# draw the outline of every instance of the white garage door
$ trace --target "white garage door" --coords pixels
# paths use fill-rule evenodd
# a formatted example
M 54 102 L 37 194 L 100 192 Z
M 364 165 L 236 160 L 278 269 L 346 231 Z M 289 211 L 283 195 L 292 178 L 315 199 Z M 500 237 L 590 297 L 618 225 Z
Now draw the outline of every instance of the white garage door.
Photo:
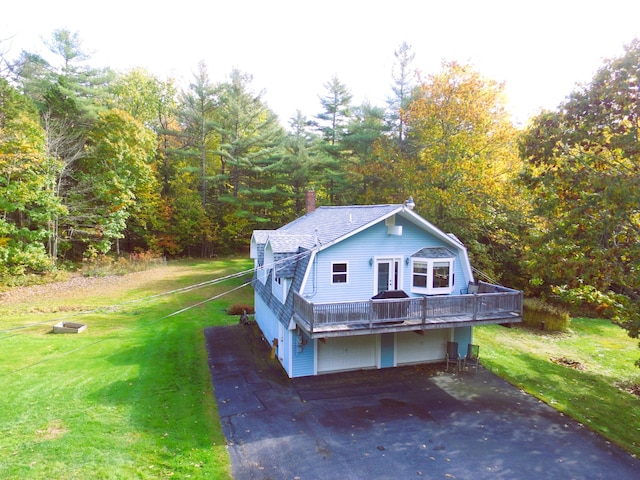
M 376 367 L 376 336 L 372 335 L 355 336 L 332 338 L 328 338 L 323 342 L 318 339 L 318 373 L 322 373 Z
M 442 329 L 440 330 L 425 330 L 423 335 L 412 332 L 404 332 L 396 334 L 396 359 L 397 365 L 444 360 L 446 352 L 446 343 L 449 337 L 449 329 Z

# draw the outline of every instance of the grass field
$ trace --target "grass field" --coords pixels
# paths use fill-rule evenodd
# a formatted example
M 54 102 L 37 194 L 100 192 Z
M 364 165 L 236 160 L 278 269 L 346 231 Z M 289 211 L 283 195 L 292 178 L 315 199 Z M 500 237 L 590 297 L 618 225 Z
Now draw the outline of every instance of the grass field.
M 636 456 L 640 456 L 640 398 L 623 389 L 640 383 L 640 371 L 633 363 L 640 355 L 637 341 L 628 337 L 625 331 L 606 320 L 582 318 L 573 318 L 569 333 L 548 333 L 522 328 L 509 329 L 496 325 L 477 327 L 474 332 L 475 342 L 481 345 L 481 362 L 485 367 L 526 391 L 618 444 Z
M 68 289 L 63 284 L 16 291 L 19 298 L 0 302 L 0 479 L 85 479 L 230 478 L 230 465 L 209 374 L 203 327 L 238 322 L 224 312 L 231 303 L 252 304 L 253 289 L 246 287 L 178 314 L 170 315 L 244 284 L 249 278 L 236 278 L 217 284 L 167 295 L 157 295 L 249 269 L 253 263 L 245 259 L 228 258 L 212 261 L 176 262 L 150 271 L 106 279 L 90 279 Z M 528 329 L 487 326 L 475 329 L 475 342 L 481 345 L 482 365 L 636 454 L 640 454 L 640 399 L 619 387 L 640 384 L 640 370 L 632 364 L 640 354 L 636 341 L 628 338 L 623 330 L 603 320 L 573 319 L 569 334 L 552 334 Z M 88 330 L 78 335 L 52 335 L 52 325 L 62 319 L 88 324 Z
M 225 314 L 225 308 L 232 303 L 252 304 L 252 288 L 247 287 L 173 316 L 169 314 L 227 291 L 246 282 L 247 278 L 234 279 L 195 290 L 138 301 L 134 300 L 204 282 L 250 268 L 253 264 L 245 259 L 226 259 L 213 262 L 171 263 L 167 266 L 118 279 L 114 284 L 100 284 L 95 288 L 41 294 L 25 301 L 0 306 L 0 479 L 65 479 L 230 478 L 230 466 L 211 384 L 202 328 L 239 321 Z M 62 319 L 88 324 L 88 330 L 79 334 L 59 335 L 50 333 L 55 322 Z M 97 311 L 79 315 L 83 311 L 97 307 Z

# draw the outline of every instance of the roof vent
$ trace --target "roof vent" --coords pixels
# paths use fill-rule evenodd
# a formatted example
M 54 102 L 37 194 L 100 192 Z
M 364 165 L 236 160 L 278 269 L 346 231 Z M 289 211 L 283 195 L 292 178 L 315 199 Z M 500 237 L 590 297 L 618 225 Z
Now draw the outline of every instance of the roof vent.
M 389 236 L 390 235 L 400 236 L 402 235 L 403 227 L 398 225 L 390 225 L 388 226 L 387 227 Z

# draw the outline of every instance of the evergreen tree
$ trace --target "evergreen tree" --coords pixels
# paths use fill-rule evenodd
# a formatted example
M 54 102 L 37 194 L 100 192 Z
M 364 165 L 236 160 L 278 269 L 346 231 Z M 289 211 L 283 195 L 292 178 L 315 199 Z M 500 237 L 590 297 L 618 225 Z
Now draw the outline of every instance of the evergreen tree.
M 415 57 L 412 47 L 404 41 L 395 52 L 394 50 L 395 61 L 392 73 L 393 84 L 392 89 L 393 95 L 387 101 L 389 113 L 388 114 L 388 122 L 397 139 L 398 143 L 402 145 L 406 136 L 403 112 L 407 107 L 411 100 L 414 88 L 414 84 L 413 79 L 414 73 L 410 67 Z
M 379 176 L 379 169 L 375 167 L 379 159 L 376 155 L 375 145 L 388 130 L 384 116 L 384 109 L 366 103 L 359 107 L 355 108 L 353 117 L 347 128 L 348 132 L 343 139 L 344 148 L 350 152 L 351 160 L 348 164 L 347 172 L 352 186 L 350 197 L 346 203 L 376 203 L 381 201 L 378 191 L 383 185 L 384 179 Z
M 317 154 L 317 136 L 312 130 L 313 122 L 308 120 L 298 109 L 295 116 L 290 119 L 289 124 L 290 129 L 285 141 L 282 161 L 276 177 L 281 185 L 281 190 L 287 193 L 287 203 L 292 203 L 292 209 L 286 209 L 282 224 L 286 223 L 296 217 L 300 216 L 305 213 L 305 202 L 307 189 L 313 188 L 314 179 L 312 172 L 312 166 Z
M 205 62 L 200 62 L 197 71 L 194 76 L 194 80 L 189 86 L 189 90 L 183 93 L 180 103 L 180 121 L 182 125 L 185 150 L 186 155 L 193 158 L 198 158 L 200 173 L 200 191 L 202 207 L 206 207 L 207 201 L 207 185 L 208 165 L 211 161 L 213 150 L 209 145 L 214 129 L 214 123 L 212 119 L 217 106 L 216 88 L 210 79 Z
M 220 86 L 220 107 L 216 115 L 216 131 L 219 136 L 220 175 L 219 179 L 225 182 L 225 190 L 218 199 L 221 207 L 216 213 L 217 222 L 220 226 L 220 241 L 227 246 L 236 246 L 252 230 L 270 221 L 271 212 L 279 207 L 277 202 L 278 192 L 274 175 L 281 160 L 283 143 L 285 136 L 276 116 L 262 100 L 261 95 L 252 92 L 250 86 L 253 77 L 238 70 L 233 70 L 228 81 Z
M 345 163 L 349 161 L 342 142 L 348 131 L 347 127 L 352 114 L 352 108 L 351 103 L 352 95 L 346 86 L 340 82 L 337 76 L 333 76 L 324 86 L 327 93 L 319 98 L 323 111 L 315 117 L 319 120 L 317 127 L 324 141 L 323 150 L 319 156 L 315 168 L 321 175 L 320 181 L 322 185 L 320 193 L 326 195 L 330 204 L 344 203 L 345 197 L 351 186 L 345 174 L 347 169 Z
M 219 143 L 215 131 L 215 124 L 213 120 L 219 102 L 216 87 L 210 80 L 205 62 L 200 62 L 193 81 L 181 96 L 178 109 L 178 117 L 181 125 L 183 144 L 182 154 L 185 161 L 183 168 L 187 171 L 199 171 L 199 184 L 200 202 L 202 210 L 206 210 L 209 202 L 208 195 L 208 183 L 215 171 L 216 153 Z M 210 241 L 213 237 L 213 231 L 203 231 L 201 246 L 201 256 L 207 256 L 210 249 Z M 202 226 L 193 227 L 202 231 Z

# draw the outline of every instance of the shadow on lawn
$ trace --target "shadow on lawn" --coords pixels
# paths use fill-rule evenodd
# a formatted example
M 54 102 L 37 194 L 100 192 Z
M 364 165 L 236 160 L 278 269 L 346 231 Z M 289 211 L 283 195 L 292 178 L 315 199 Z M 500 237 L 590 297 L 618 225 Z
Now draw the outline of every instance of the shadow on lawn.
M 108 357 L 109 362 L 116 368 L 123 367 L 125 372 L 136 372 L 131 377 L 114 382 L 94 393 L 94 401 L 118 407 L 123 416 L 127 416 L 132 432 L 155 438 L 157 444 L 185 453 L 196 448 L 211 448 L 212 444 L 223 439 L 221 432 L 216 438 L 215 414 L 215 401 L 211 394 L 210 380 L 206 366 L 206 355 L 197 349 L 205 350 L 199 325 L 187 324 L 175 320 L 171 322 L 152 325 L 153 331 L 146 329 L 146 333 L 127 346 L 122 345 L 118 352 Z M 200 343 L 193 341 L 197 336 Z M 115 422 L 124 422 L 120 418 Z

